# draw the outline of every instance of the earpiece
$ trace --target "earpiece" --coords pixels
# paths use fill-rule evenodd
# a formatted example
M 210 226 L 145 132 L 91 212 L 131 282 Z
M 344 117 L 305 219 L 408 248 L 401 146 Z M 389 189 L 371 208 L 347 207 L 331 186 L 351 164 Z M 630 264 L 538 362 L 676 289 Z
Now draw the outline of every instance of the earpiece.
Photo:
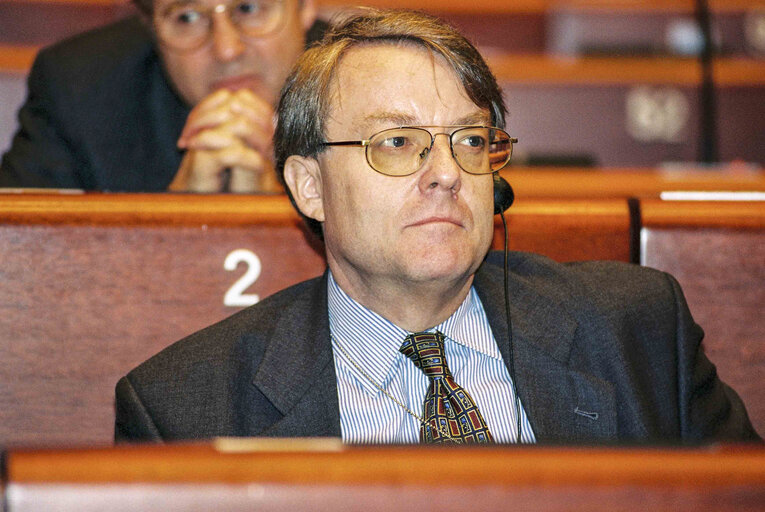
M 511 186 L 504 178 L 500 177 L 498 173 L 494 173 L 494 215 L 499 214 L 507 210 L 514 202 L 514 192 Z

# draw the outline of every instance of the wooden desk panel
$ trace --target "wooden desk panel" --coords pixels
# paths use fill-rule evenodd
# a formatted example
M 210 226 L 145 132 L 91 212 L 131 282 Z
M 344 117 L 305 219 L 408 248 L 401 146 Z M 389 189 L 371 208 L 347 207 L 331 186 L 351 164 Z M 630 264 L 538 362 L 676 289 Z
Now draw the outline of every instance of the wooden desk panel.
M 753 423 L 760 434 L 765 433 L 765 393 L 762 386 L 765 373 L 765 227 L 765 203 L 715 203 L 643 201 L 641 205 L 643 224 L 641 236 L 642 264 L 670 272 L 680 282 L 694 318 L 705 330 L 704 348 L 709 357 L 717 366 L 720 377 L 734 388 L 744 400 Z
M 243 293 L 265 297 L 291 284 L 320 274 L 324 268 L 323 258 L 305 241 L 294 213 L 283 198 L 262 198 L 258 207 L 256 198 L 235 197 L 147 196 L 92 196 L 3 197 L 0 208 L 0 281 L 0 383 L 0 444 L 110 443 L 113 425 L 113 388 L 118 378 L 131 368 L 178 339 L 240 310 L 239 304 L 224 305 L 225 295 L 260 263 L 260 270 Z M 224 261 L 236 250 L 244 250 L 243 261 L 232 261 L 232 271 L 224 268 Z
M 573 199 L 561 200 L 518 198 L 506 214 L 507 218 L 510 249 L 540 253 L 559 261 L 590 260 L 605 260 L 631 261 L 631 237 L 630 216 L 627 201 L 623 199 Z M 503 247 L 504 241 L 501 220 L 496 217 L 493 247 L 498 250 Z
M 698 450 L 666 450 L 566 449 L 502 447 L 465 448 L 427 447 L 343 447 L 326 439 L 316 447 L 292 440 L 265 442 L 255 439 L 253 449 L 234 453 L 217 451 L 214 446 L 121 447 L 101 450 L 15 451 L 8 454 L 8 512 L 49 509 L 62 510 L 276 510 L 445 510 L 537 510 L 541 511 L 682 510 L 760 510 L 765 496 L 765 452 L 758 447 L 718 448 Z

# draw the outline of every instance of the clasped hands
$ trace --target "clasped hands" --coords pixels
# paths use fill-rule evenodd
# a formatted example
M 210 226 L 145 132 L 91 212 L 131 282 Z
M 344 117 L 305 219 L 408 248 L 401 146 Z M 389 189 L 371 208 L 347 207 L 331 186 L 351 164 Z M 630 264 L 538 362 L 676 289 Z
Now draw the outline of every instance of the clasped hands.
M 282 191 L 275 174 L 271 157 L 274 113 L 272 107 L 249 89 L 230 90 L 220 89 L 205 98 L 191 111 L 178 142 L 178 148 L 187 149 L 179 170 L 169 187 L 169 191 L 177 191 L 211 193 L 219 192 L 249 193 Z

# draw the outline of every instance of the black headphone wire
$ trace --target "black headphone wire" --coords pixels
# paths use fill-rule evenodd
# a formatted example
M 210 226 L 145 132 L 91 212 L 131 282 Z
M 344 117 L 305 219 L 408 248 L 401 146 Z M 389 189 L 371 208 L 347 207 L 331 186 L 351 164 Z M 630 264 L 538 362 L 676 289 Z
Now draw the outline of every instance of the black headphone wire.
M 504 262 L 503 266 L 504 284 L 504 299 L 508 339 L 508 358 L 510 375 L 515 393 L 514 400 L 516 420 L 516 443 L 521 443 L 521 426 L 520 403 L 518 384 L 515 372 L 515 365 L 512 320 L 511 316 L 508 284 L 509 262 L 508 231 L 504 210 L 498 213 L 502 220 L 504 235 Z

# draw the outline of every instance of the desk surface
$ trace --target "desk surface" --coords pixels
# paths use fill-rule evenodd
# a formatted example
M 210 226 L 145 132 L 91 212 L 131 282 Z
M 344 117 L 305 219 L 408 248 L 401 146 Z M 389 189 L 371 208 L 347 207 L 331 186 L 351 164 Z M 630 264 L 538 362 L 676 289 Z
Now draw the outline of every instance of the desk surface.
M 209 444 L 133 445 L 99 448 L 35 450 L 11 450 L 7 456 L 8 481 L 17 483 L 194 482 L 240 482 L 264 480 L 273 482 L 352 483 L 379 483 L 402 484 L 408 474 L 417 474 L 418 484 L 437 485 L 447 482 L 473 485 L 488 482 L 504 485 L 536 485 L 541 484 L 572 485 L 625 485 L 690 485 L 709 486 L 765 484 L 765 449 L 757 446 L 717 446 L 693 449 L 646 448 L 637 449 L 601 448 L 565 448 L 501 446 L 488 447 L 386 446 L 371 447 L 342 445 L 338 439 L 220 438 Z M 450 467 L 448 472 L 429 471 L 435 467 Z
M 45 451 L 11 451 L 7 457 L 8 479 L 6 500 L 10 512 L 56 503 L 56 510 L 94 510 L 97 506 L 126 511 L 139 504 L 142 510 L 160 510 L 152 505 L 172 503 L 172 511 L 193 505 L 193 510 L 205 510 L 204 504 L 235 510 L 286 510 L 305 507 L 315 510 L 490 510 L 508 509 L 519 510 L 761 510 L 765 499 L 765 451 L 759 447 L 714 447 L 695 449 L 603 449 L 520 447 L 347 447 L 333 441 L 257 440 L 222 440 L 212 445 L 185 445 Z

